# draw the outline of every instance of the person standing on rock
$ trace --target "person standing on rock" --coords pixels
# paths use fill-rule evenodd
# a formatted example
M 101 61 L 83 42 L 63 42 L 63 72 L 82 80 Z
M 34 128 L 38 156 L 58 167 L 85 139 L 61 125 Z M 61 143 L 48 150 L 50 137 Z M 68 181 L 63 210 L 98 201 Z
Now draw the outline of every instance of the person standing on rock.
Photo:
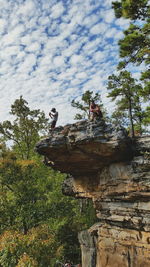
M 54 107 L 53 109 L 52 107 L 51 112 L 49 112 L 49 115 L 52 120 L 51 121 L 51 129 L 54 129 L 56 125 L 56 123 L 58 119 L 58 113 Z
M 95 118 L 99 118 L 99 119 L 103 117 L 102 113 L 100 109 L 99 105 L 95 104 L 94 100 L 92 100 L 90 106 L 90 113 L 92 114 L 91 118 L 92 122 Z

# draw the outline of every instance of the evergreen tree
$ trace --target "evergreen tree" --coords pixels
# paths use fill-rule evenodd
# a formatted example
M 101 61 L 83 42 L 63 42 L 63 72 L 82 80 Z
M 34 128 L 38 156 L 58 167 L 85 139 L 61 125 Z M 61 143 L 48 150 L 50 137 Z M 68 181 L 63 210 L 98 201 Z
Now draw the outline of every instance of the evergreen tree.
M 123 39 L 119 41 L 120 51 L 120 57 L 125 59 L 123 60 L 125 61 L 120 62 L 118 66 L 119 68 L 120 69 L 124 67 L 129 63 L 137 64 L 138 65 L 144 62 L 147 66 L 148 65 L 150 64 L 150 42 L 149 38 L 150 30 L 150 23 L 146 23 L 143 27 L 137 26 L 139 25 L 130 24 L 129 28 L 128 29 L 124 31 L 124 37 Z
M 48 119 L 45 118 L 45 114 L 38 109 L 36 110 L 31 110 L 29 109 L 27 101 L 22 98 L 22 95 L 20 98 L 15 100 L 14 104 L 11 105 L 11 110 L 10 114 L 14 116 L 15 118 L 13 122 L 7 120 L 2 123 L 0 123 L 0 133 L 3 137 L 5 141 L 12 140 L 13 142 L 13 147 L 17 153 L 17 157 L 19 157 L 22 159 L 29 159 L 35 154 L 34 151 L 35 144 L 36 144 L 40 137 L 40 133 L 46 134 L 48 127 Z
M 113 6 L 117 18 L 123 17 L 134 21 L 134 25 L 132 22 L 128 29 L 124 31 L 124 38 L 119 41 L 120 51 L 120 57 L 125 59 L 119 63 L 118 68 L 121 69 L 127 66 L 128 63 L 138 64 L 144 63 L 149 69 L 150 59 L 150 37 L 149 39 L 150 31 L 150 5 L 148 0 L 122 0 L 113 2 Z M 141 80 L 145 81 L 145 96 L 149 100 L 150 92 L 150 81 L 149 70 L 145 70 L 142 74 Z M 139 24 L 139 20 L 143 20 L 140 22 Z
M 142 109 L 140 102 L 140 93 L 142 90 L 142 85 L 136 83 L 134 78 L 131 76 L 130 72 L 125 71 L 121 71 L 119 75 L 114 75 L 114 74 L 108 77 L 109 80 L 107 89 L 112 91 L 108 94 L 108 97 L 112 97 L 112 100 L 120 99 L 116 101 L 117 108 L 113 116 L 115 119 L 118 115 L 120 120 L 122 120 L 124 116 L 124 121 L 128 126 L 127 119 L 128 117 L 129 121 L 131 133 L 131 136 L 134 137 L 135 131 L 135 125 L 134 124 L 138 125 L 140 133 L 142 133 L 142 120 L 144 115 Z M 126 122 L 125 121 L 126 118 Z
M 138 19 L 142 19 L 145 20 L 145 18 L 148 18 L 150 10 L 149 9 L 149 5 L 148 0 L 120 0 L 122 1 L 118 1 L 112 2 L 112 5 L 115 11 L 115 14 L 117 18 L 123 17 L 128 18 L 134 20 Z
M 130 19 L 131 23 L 128 29 L 124 31 L 124 38 L 119 41 L 120 53 L 120 57 L 124 59 L 118 65 L 119 70 L 127 67 L 129 63 L 133 64 L 138 65 L 142 64 L 146 66 L 146 70 L 142 72 L 141 76 L 141 80 L 143 84 L 142 90 L 138 93 L 141 98 L 142 96 L 142 101 L 146 102 L 147 108 L 144 113 L 139 112 L 139 107 L 137 108 L 138 120 L 142 120 L 143 117 L 143 122 L 146 126 L 149 125 L 150 117 L 149 111 L 150 89 L 150 72 L 149 68 L 150 62 L 150 10 L 150 4 L 149 0 L 119 0 L 121 1 L 116 1 L 112 3 L 115 13 L 116 17 L 119 18 L 124 17 L 122 18 Z

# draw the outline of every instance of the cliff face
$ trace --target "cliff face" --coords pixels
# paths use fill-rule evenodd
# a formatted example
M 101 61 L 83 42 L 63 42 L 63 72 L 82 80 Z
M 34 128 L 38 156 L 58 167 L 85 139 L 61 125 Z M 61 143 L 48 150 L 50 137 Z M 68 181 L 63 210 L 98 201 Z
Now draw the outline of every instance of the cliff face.
M 150 136 L 138 138 L 133 142 L 122 128 L 114 130 L 110 125 L 105 125 L 103 121 L 95 122 L 82 121 L 71 125 L 57 128 L 50 137 L 39 142 L 36 147 L 37 152 L 45 156 L 45 163 L 53 168 L 62 172 L 68 173 L 68 177 L 64 183 L 63 188 L 64 194 L 71 195 L 75 197 L 90 198 L 92 199 L 100 222 L 93 226 L 87 231 L 79 234 L 79 239 L 82 251 L 82 267 L 118 267 L 131 267 L 150 266 Z

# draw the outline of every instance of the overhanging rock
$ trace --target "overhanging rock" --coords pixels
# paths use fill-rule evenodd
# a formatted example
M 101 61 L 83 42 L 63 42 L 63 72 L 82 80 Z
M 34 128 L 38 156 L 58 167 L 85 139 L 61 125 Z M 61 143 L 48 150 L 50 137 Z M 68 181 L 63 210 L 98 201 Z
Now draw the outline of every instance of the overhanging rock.
M 124 129 L 113 129 L 111 125 L 105 125 L 104 121 L 95 122 L 83 121 L 61 127 L 56 128 L 48 138 L 41 141 L 36 145 L 36 149 L 38 153 L 45 156 L 49 164 L 53 168 L 60 171 L 73 175 L 74 177 L 81 176 L 90 176 L 98 172 L 103 168 L 111 163 L 120 161 L 128 159 L 132 157 L 131 142 L 126 133 Z

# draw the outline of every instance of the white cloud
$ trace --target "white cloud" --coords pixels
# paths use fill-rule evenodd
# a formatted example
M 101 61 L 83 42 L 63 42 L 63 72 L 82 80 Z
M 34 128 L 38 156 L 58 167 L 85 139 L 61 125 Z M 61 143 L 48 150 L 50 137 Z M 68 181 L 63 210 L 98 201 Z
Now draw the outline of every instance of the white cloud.
M 4 46 L 9 45 L 13 43 L 14 45 L 14 43 L 18 44 L 19 43 L 19 39 L 17 39 L 21 36 L 20 35 L 24 30 L 24 26 L 22 25 L 17 25 L 17 27 L 16 27 L 11 31 L 4 35 L 3 35 L 1 43 L 3 47 Z
M 51 10 L 51 17 L 54 19 L 59 18 L 62 14 L 64 10 L 63 4 L 61 2 L 59 3 L 54 5 Z
M 84 72 L 79 72 L 81 73 L 77 73 L 76 78 L 79 79 L 86 79 L 87 78 L 87 74 Z
M 115 18 L 114 12 L 111 8 L 110 10 L 108 10 L 105 12 L 104 13 L 103 17 L 104 21 L 108 23 L 112 23 L 113 22 Z
M 100 91 L 107 106 L 111 106 L 110 100 L 106 98 L 106 83 L 108 75 L 115 71 L 118 61 L 118 39 L 122 38 L 122 29 L 128 26 L 128 21 L 121 19 L 115 20 L 113 11 L 111 9 L 111 0 L 99 1 L 83 0 L 68 1 L 67 2 L 54 0 L 50 1 L 37 1 L 33 0 L 19 1 L 0 0 L 0 10 L 1 14 L 0 25 L 1 42 L 0 53 L 1 60 L 0 69 L 1 78 L 0 89 L 1 98 L 0 99 L 0 120 L 4 120 L 9 118 L 8 112 L 12 103 L 21 95 L 28 101 L 31 108 L 40 108 L 48 115 L 49 110 L 54 106 L 59 110 L 59 120 L 58 124 L 63 124 L 72 122 L 76 110 L 70 106 L 71 99 L 78 97 L 80 99 L 82 93 L 88 90 Z M 139 74 L 135 73 L 136 77 Z
M 83 25 L 88 26 L 86 27 L 91 28 L 93 24 L 94 25 L 98 20 L 98 16 L 96 15 L 92 15 L 90 16 L 86 16 L 83 21 Z
M 7 23 L 6 20 L 2 19 L 0 19 L 0 34 L 1 34 L 5 31 Z
M 56 56 L 55 58 L 54 56 L 53 62 L 56 67 L 59 67 L 64 64 L 64 57 L 62 56 Z
M 34 42 L 32 43 L 28 46 L 27 47 L 25 50 L 25 51 L 30 52 L 35 52 L 40 50 L 40 44 L 38 42 Z
M 19 47 L 14 45 L 12 46 L 7 46 L 4 51 L 6 52 L 4 54 L 3 52 L 2 58 L 5 58 L 7 61 L 8 57 L 15 55 L 17 55 L 19 52 Z
M 104 60 L 106 56 L 105 52 L 103 51 L 99 51 L 95 53 L 94 52 L 93 58 L 94 56 L 94 60 L 97 62 L 98 61 Z
M 35 14 L 36 10 L 36 8 L 34 4 L 34 1 L 30 0 L 26 0 L 28 1 L 25 1 L 23 5 L 22 4 L 18 10 L 17 15 L 28 16 L 33 16 Z
M 71 64 L 76 65 L 76 64 L 84 62 L 83 60 L 83 56 L 79 55 L 73 55 L 70 60 Z
M 129 20 L 122 18 L 118 19 L 115 21 L 115 24 L 119 26 L 119 27 L 123 29 L 123 28 L 127 28 L 129 25 Z
M 106 31 L 107 27 L 108 26 L 104 23 L 103 22 L 99 23 L 93 26 L 90 31 L 92 34 L 102 34 Z
M 94 51 L 97 50 L 97 47 L 101 40 L 101 36 L 100 38 L 98 38 L 90 42 L 87 42 L 83 49 L 88 55 L 89 53 Z
M 23 62 L 23 63 L 20 64 L 19 71 L 20 73 L 23 72 L 25 73 L 31 71 L 32 69 L 32 68 L 36 62 L 36 58 L 34 54 L 28 54 Z
M 116 35 L 118 32 L 116 28 L 108 28 L 105 34 L 106 39 L 107 38 L 111 38 L 116 37 Z

